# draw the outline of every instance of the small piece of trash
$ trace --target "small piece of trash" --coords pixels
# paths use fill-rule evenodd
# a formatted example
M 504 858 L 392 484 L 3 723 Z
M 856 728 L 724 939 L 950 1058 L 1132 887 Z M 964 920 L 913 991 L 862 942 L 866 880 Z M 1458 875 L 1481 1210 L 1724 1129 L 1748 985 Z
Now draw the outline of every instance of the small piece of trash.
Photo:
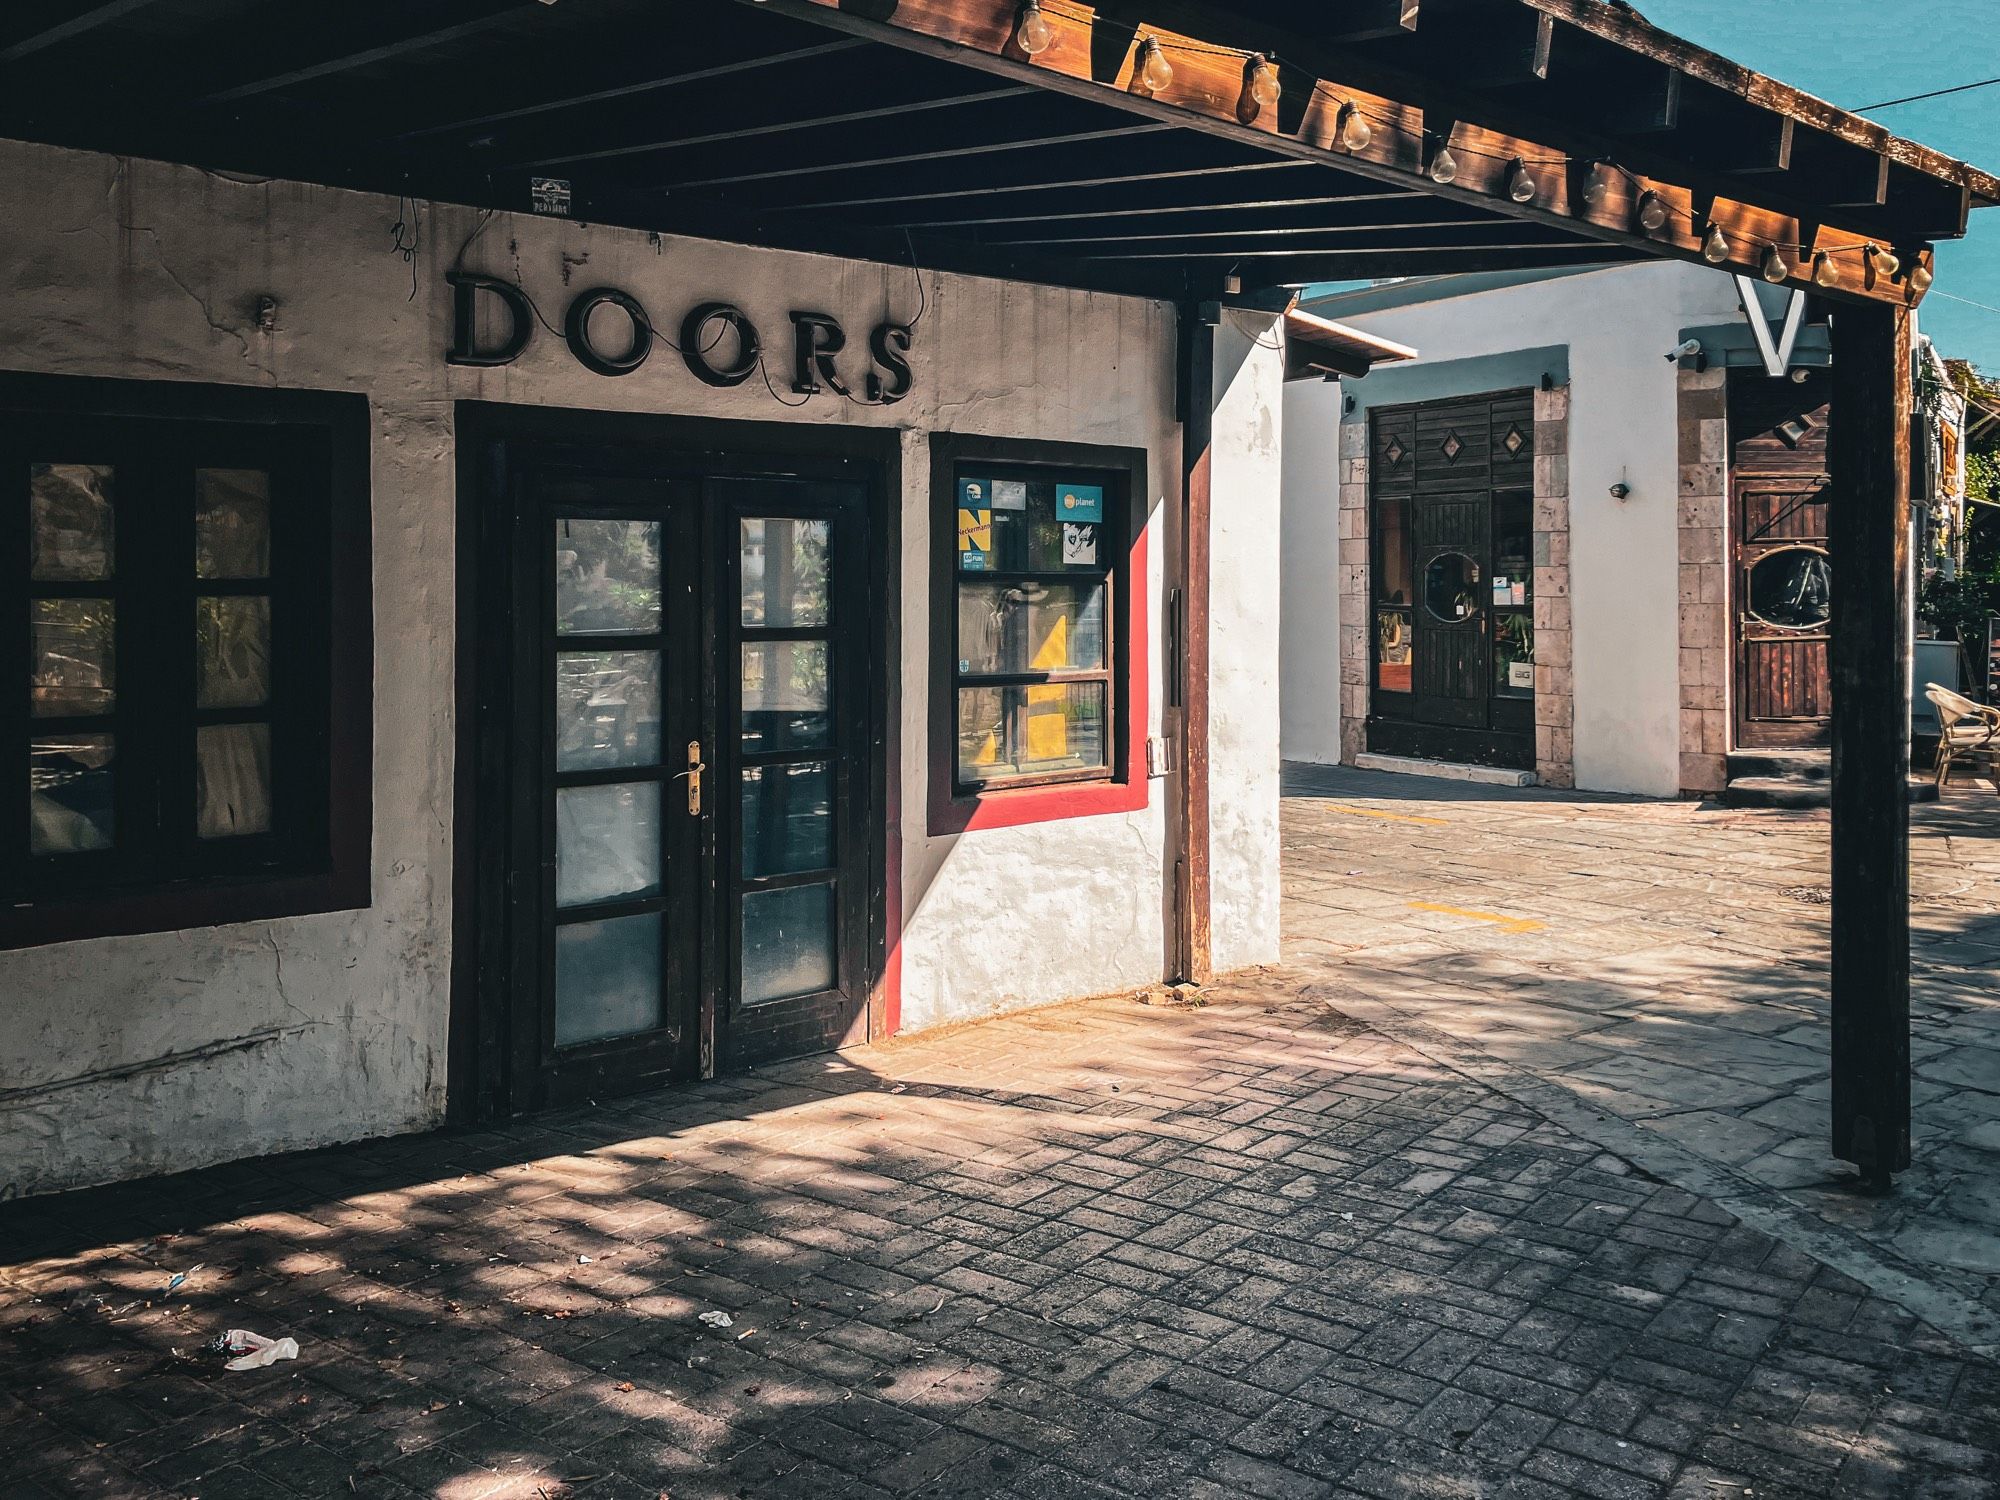
M 726 1329 L 733 1326 L 734 1320 L 730 1314 L 721 1310 L 712 1310 L 699 1314 L 699 1321 L 709 1326 L 719 1329 Z
M 576 1263 L 585 1265 L 593 1263 L 593 1258 L 587 1255 L 579 1255 Z
M 893 1094 L 899 1094 L 906 1091 L 907 1086 L 902 1083 L 897 1083 L 888 1090 Z
M 224 1366 L 229 1371 L 245 1371 L 264 1367 L 281 1360 L 297 1359 L 299 1352 L 299 1344 L 291 1337 L 272 1339 L 248 1330 L 232 1329 L 223 1334 L 214 1344 L 218 1351 L 238 1355 Z
M 1351 1212 L 1342 1212 L 1339 1216 L 1343 1221 L 1348 1222 L 1354 1221 L 1355 1215 Z
M 170 1276 L 163 1289 L 163 1295 L 170 1295 L 184 1285 L 192 1276 L 205 1268 L 205 1263 L 199 1263 L 185 1271 L 175 1273 Z

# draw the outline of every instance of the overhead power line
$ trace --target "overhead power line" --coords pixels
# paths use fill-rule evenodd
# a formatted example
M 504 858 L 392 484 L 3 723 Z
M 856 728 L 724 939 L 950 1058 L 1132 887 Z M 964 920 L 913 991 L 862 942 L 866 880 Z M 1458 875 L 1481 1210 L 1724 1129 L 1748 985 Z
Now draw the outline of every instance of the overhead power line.
M 1856 108 L 1852 113 L 1865 113 L 1914 102 L 1970 91 L 2000 84 L 2000 76 L 1979 81 L 1890 100 Z

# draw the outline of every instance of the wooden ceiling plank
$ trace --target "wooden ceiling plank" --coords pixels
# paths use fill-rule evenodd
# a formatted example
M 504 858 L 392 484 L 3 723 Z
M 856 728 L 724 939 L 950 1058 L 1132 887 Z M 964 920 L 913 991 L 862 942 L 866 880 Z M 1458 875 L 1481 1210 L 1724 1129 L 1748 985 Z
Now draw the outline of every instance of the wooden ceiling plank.
M 1874 150 L 1911 169 L 1967 187 L 1973 196 L 1986 203 L 2000 202 L 2000 178 L 1894 134 L 1881 125 L 1649 25 L 1631 8 L 1615 9 L 1596 0 L 1520 0 L 1526 4 L 1631 51 L 1654 57 L 1688 75 L 1729 91 L 1762 108 L 1781 113 L 1854 144 Z
M 816 63 L 832 55 L 865 47 L 869 44 L 856 37 L 836 37 L 821 43 L 772 54 L 762 54 L 715 65 L 537 102 L 532 104 L 445 121 L 400 132 L 394 139 L 408 141 L 492 127 L 570 109 L 616 102 L 648 93 L 810 61 Z
M 33 31 L 0 48 L 0 64 L 16 62 L 90 33 L 156 3 L 158 0 L 108 0 L 65 20 Z
M 942 228 L 1026 224 L 1042 225 L 1099 220 L 1139 221 L 1173 215 L 1243 211 L 1278 210 L 1309 206 L 1328 206 L 1422 200 L 1427 196 L 1417 192 L 1341 194 L 1290 198 L 1236 200 L 1207 200 L 1190 204 L 1140 206 L 1066 212 L 1047 208 L 1031 213 L 973 216 L 924 220 L 898 219 L 906 227 Z
M 578 164 L 765 137 L 800 131 L 821 130 L 997 101 L 1008 98 L 1032 96 L 1038 91 L 1023 83 L 946 97 L 911 101 L 807 118 L 785 120 L 690 136 L 652 140 L 613 147 L 532 158 L 505 164 L 512 169 Z
M 1274 171 L 1302 172 L 1313 170 L 1313 164 L 1288 158 L 1251 163 L 1049 179 L 1037 175 L 1027 182 L 986 184 L 843 198 L 800 201 L 784 205 L 781 211 L 797 212 L 982 198 L 1000 194 L 1041 193 L 1101 188 L 1121 184 L 1148 183 Z
M 195 102 L 205 105 L 229 104 L 346 73 L 415 52 L 433 49 L 478 34 L 514 17 L 529 0 L 472 0 L 453 8 L 461 17 L 447 24 L 400 35 L 206 94 Z

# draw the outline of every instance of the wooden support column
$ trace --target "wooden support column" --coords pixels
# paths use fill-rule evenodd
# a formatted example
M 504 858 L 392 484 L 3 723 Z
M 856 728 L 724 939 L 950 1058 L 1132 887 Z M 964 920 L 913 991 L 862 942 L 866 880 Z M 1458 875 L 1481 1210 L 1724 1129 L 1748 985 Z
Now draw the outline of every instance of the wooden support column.
M 1891 1173 L 1910 1165 L 1908 708 L 1907 661 L 1910 648 L 1909 462 L 1912 408 L 1910 312 L 1890 306 L 1842 303 L 1833 313 L 1830 429 L 1832 605 L 1832 1155 L 1856 1165 L 1870 1191 L 1887 1192 Z
M 1172 691 L 1180 712 L 1179 796 L 1175 805 L 1174 979 L 1199 984 L 1212 978 L 1210 833 L 1209 670 L 1211 455 L 1215 313 L 1212 305 L 1188 302 L 1179 307 L 1177 395 L 1181 425 L 1181 507 L 1178 602 L 1173 634 L 1176 650 Z

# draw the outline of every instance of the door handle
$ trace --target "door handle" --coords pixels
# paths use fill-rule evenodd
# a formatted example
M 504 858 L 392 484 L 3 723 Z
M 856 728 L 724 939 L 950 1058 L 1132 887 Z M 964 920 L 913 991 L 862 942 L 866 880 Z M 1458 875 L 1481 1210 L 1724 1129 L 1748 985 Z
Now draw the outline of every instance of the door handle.
M 674 779 L 687 778 L 687 811 L 690 816 L 699 816 L 702 810 L 702 776 L 707 767 L 702 759 L 700 741 L 689 741 L 687 748 L 688 769 L 675 774 Z

